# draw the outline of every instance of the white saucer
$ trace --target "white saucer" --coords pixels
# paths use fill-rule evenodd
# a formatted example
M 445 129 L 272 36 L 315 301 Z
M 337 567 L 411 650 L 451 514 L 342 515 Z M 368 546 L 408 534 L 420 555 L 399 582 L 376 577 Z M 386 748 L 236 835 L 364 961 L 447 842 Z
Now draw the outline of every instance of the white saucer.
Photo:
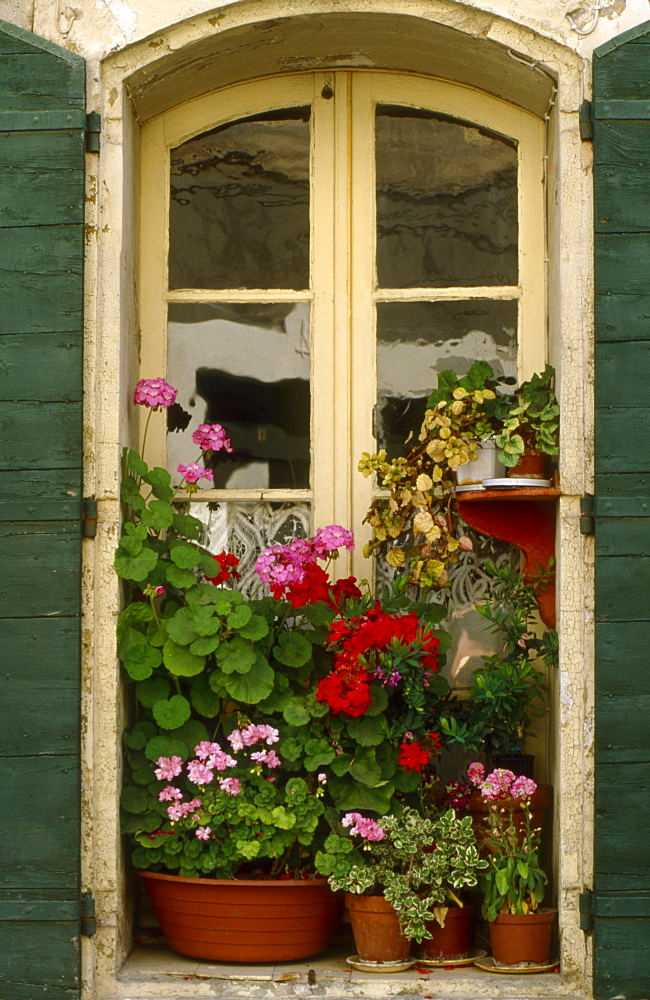
M 395 973 L 405 971 L 415 965 L 418 960 L 410 956 L 406 960 L 398 961 L 368 961 L 361 959 L 357 954 L 346 958 L 346 963 L 359 971 L 377 973 Z
M 535 488 L 547 488 L 552 486 L 551 480 L 541 479 L 520 478 L 508 477 L 507 478 L 491 479 L 482 480 L 484 488 L 493 489 L 522 488 L 522 487 Z

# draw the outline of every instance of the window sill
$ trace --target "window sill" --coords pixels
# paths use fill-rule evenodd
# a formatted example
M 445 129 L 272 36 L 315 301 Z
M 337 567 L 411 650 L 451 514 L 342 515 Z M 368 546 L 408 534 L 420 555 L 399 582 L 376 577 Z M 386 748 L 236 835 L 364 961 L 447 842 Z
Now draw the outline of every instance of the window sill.
M 278 1000 L 300 997 L 347 998 L 423 998 L 435 993 L 436 1000 L 445 997 L 495 997 L 507 1000 L 553 1000 L 557 998 L 581 1000 L 582 996 L 557 973 L 503 976 L 487 973 L 473 967 L 449 970 L 434 968 L 425 973 L 416 967 L 399 974 L 370 974 L 353 971 L 345 961 L 351 947 L 338 946 L 312 959 L 273 965 L 230 965 L 187 958 L 176 954 L 162 945 L 137 946 L 119 972 L 116 1000 L 177 1000 L 221 997 L 228 1000 L 240 998 L 274 998 Z

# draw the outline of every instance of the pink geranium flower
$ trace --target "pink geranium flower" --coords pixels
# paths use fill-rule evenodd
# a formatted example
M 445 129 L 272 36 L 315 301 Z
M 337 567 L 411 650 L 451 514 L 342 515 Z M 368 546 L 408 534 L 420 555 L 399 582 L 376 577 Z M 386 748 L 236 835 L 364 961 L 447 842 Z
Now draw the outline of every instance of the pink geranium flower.
M 174 403 L 177 395 L 177 390 L 168 383 L 162 378 L 139 380 L 135 388 L 133 400 L 136 405 L 142 405 L 150 407 L 153 409 L 167 409 Z
M 210 481 L 214 480 L 214 474 L 212 470 L 201 466 L 197 462 L 192 462 L 187 465 L 179 464 L 177 470 L 183 477 L 187 483 L 196 483 L 199 479 L 203 478 Z
M 211 424 L 203 423 L 197 428 L 192 435 L 193 442 L 199 446 L 203 452 L 216 452 L 222 450 L 232 453 L 232 446 L 224 428 L 219 424 Z

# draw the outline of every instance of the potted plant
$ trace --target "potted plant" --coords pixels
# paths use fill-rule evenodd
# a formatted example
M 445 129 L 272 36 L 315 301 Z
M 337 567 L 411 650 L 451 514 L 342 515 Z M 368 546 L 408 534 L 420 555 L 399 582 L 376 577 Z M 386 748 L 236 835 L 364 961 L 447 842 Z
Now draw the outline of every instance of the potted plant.
M 452 808 L 435 816 L 426 816 L 416 809 L 405 806 L 400 815 L 388 815 L 378 822 L 359 813 L 348 813 L 340 823 L 362 842 L 357 847 L 351 837 L 333 833 L 327 839 L 323 852 L 316 856 L 316 870 L 327 876 L 333 889 L 344 889 L 359 957 L 364 961 L 398 963 L 407 959 L 412 938 L 418 942 L 431 937 L 431 925 L 437 920 L 444 922 L 444 912 L 452 901 L 461 906 L 456 890 L 477 884 L 476 871 L 486 867 L 486 863 L 479 858 L 469 817 L 459 818 Z
M 559 452 L 559 407 L 554 389 L 555 369 L 547 364 L 541 374 L 536 374 L 519 386 L 501 428 L 495 436 L 499 460 L 509 469 L 508 474 L 515 477 L 545 479 L 547 456 L 556 456 Z
M 525 963 L 542 966 L 549 961 L 556 910 L 541 907 L 548 879 L 541 867 L 539 856 L 539 831 L 533 827 L 530 800 L 536 788 L 535 781 L 524 776 L 517 776 L 507 769 L 500 768 L 486 775 L 482 764 L 475 762 L 468 768 L 468 778 L 477 788 L 488 807 L 487 818 L 489 833 L 486 840 L 488 869 L 482 878 L 484 889 L 483 914 L 489 923 L 491 945 L 495 963 L 508 966 Z M 523 827 L 514 820 L 514 803 L 522 803 L 524 819 Z
M 192 893 L 211 891 L 219 880 L 247 890 L 257 906 L 270 883 L 279 881 L 286 896 L 291 879 L 301 897 L 326 891 L 327 929 L 303 944 L 296 933 L 290 950 L 262 952 L 259 940 L 252 950 L 235 952 L 230 942 L 242 936 L 236 929 L 228 939 L 223 924 L 203 942 L 191 930 L 176 947 L 188 954 L 239 961 L 299 958 L 323 949 L 341 906 L 322 879 L 315 878 L 314 858 L 332 829 L 327 817 L 360 807 L 383 814 L 417 792 L 424 766 L 440 747 L 426 726 L 449 689 L 439 672 L 450 637 L 434 627 L 446 613 L 440 605 L 412 601 L 400 580 L 378 600 L 351 579 L 332 582 L 321 563 L 335 557 L 340 547 L 354 545 L 351 532 L 334 525 L 318 530 L 313 537 L 270 548 L 259 557 L 256 569 L 272 593 L 260 599 L 246 598 L 237 588 L 237 560 L 229 553 L 210 554 L 201 544 L 201 522 L 177 509 L 169 472 L 148 466 L 137 451 L 125 449 L 122 488 L 125 516 L 114 568 L 124 582 L 124 608 L 118 620 L 118 650 L 133 697 L 134 722 L 125 733 L 125 782 L 122 796 L 123 828 L 133 845 L 132 862 L 157 896 L 177 879 L 190 880 Z M 197 490 L 200 478 L 211 479 L 211 466 L 231 445 L 220 425 L 200 425 L 193 437 L 201 451 L 200 461 L 179 467 L 183 492 Z M 162 411 L 174 403 L 175 391 L 163 380 L 142 380 L 134 397 L 136 404 Z M 233 910 L 232 904 L 219 904 L 223 915 Z M 300 925 L 305 913 L 294 904 Z

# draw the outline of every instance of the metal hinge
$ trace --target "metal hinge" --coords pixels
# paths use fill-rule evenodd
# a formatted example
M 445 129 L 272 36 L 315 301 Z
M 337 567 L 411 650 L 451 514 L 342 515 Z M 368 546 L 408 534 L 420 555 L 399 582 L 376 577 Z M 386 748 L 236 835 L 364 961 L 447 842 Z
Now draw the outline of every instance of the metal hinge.
M 93 498 L 85 498 L 82 500 L 81 523 L 81 529 L 82 537 L 87 538 L 92 538 L 96 537 L 97 531 L 97 501 Z
M 594 497 L 591 495 L 586 495 L 580 499 L 580 508 L 581 512 L 580 521 L 580 532 L 584 535 L 594 535 L 595 531 L 594 504 Z
M 591 933 L 593 930 L 593 898 L 591 890 L 586 890 L 579 895 L 580 928 L 584 933 Z
M 95 905 L 95 901 L 93 897 L 90 893 L 85 893 L 81 896 L 80 903 L 80 931 L 83 936 L 93 936 L 96 932 Z
M 586 141 L 593 140 L 593 106 L 591 101 L 584 101 L 579 109 L 579 127 L 581 139 Z
M 86 125 L 85 129 L 86 143 L 86 152 L 99 153 L 100 149 L 101 118 L 98 112 L 91 112 L 86 115 Z

